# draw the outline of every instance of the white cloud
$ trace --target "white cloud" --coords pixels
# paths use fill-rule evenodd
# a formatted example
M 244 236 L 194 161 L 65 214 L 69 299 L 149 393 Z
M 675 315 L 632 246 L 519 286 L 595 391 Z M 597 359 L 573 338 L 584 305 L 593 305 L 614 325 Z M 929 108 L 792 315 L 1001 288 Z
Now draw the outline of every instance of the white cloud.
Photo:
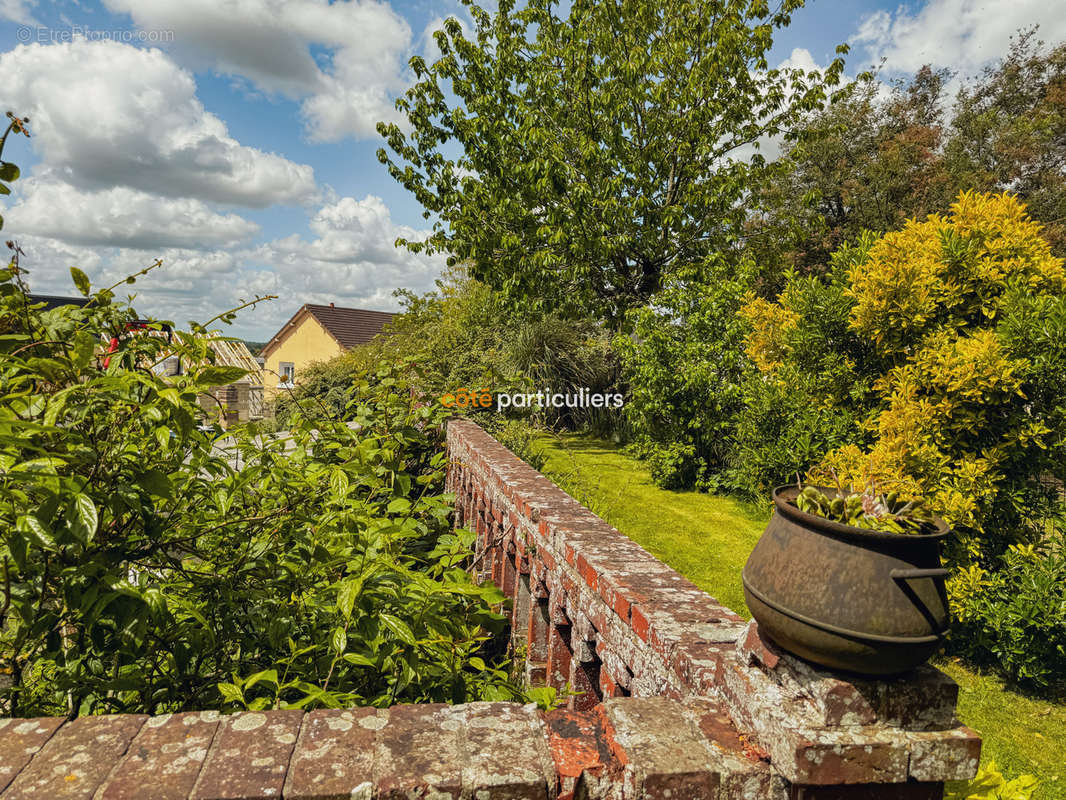
M 36 0 L 0 0 L 0 19 L 7 20 L 24 25 L 35 25 L 36 21 L 29 9 L 36 5 Z
M 116 246 L 126 248 L 150 248 L 183 247 L 197 249 L 232 246 L 247 240 L 258 232 L 258 225 L 232 213 L 222 214 L 214 212 L 203 201 L 187 198 L 163 198 L 123 186 L 83 191 L 63 182 L 52 179 L 45 173 L 17 182 L 16 204 L 6 213 L 8 229 L 19 233 L 52 238 L 74 245 Z
M 382 199 L 368 195 L 362 201 L 347 196 L 321 208 L 311 219 L 310 228 L 316 237 L 309 241 L 295 235 L 276 240 L 253 250 L 253 259 L 271 265 L 292 294 L 304 298 L 301 302 L 322 302 L 335 299 L 337 292 L 343 302 L 356 302 L 381 307 L 394 305 L 391 295 L 393 288 L 404 287 L 420 291 L 430 290 L 444 265 L 444 257 L 429 257 L 394 247 L 395 238 L 402 237 L 416 240 L 425 237 L 426 232 L 395 224 Z
M 393 247 L 396 237 L 421 238 L 427 233 L 394 223 L 382 199 L 369 195 L 361 200 L 345 196 L 316 210 L 309 221 L 312 237 L 291 235 L 256 246 L 232 247 L 227 250 L 200 250 L 196 242 L 165 248 L 84 246 L 36 232 L 19 238 L 27 257 L 23 264 L 31 271 L 31 286 L 38 292 L 71 293 L 68 266 L 80 266 L 98 286 L 116 283 L 161 256 L 165 265 L 130 288 L 139 294 L 135 306 L 141 313 L 177 321 L 203 320 L 258 294 L 277 294 L 280 298 L 240 316 L 234 331 L 249 338 L 266 340 L 303 304 L 309 302 L 387 310 L 399 308 L 392 290 L 402 287 L 421 292 L 430 290 L 445 264 L 443 256 L 427 257 Z
M 20 46 L 0 55 L 0 74 L 4 75 L 5 102 L 32 120 L 34 147 L 56 176 L 84 190 L 125 186 L 154 194 L 251 207 L 312 202 L 317 193 L 312 168 L 241 144 L 229 136 L 224 121 L 206 111 L 196 96 L 194 77 L 157 49 L 142 49 L 116 42 L 79 40 L 65 44 Z
M 1039 36 L 1049 41 L 1060 41 L 1066 37 L 1066 16 L 1060 3 L 1037 0 L 930 0 L 916 11 L 901 5 L 894 13 L 878 11 L 864 17 L 853 39 L 854 43 L 864 45 L 873 64 L 885 57 L 886 69 L 912 74 L 926 64 L 972 73 L 990 61 L 1005 55 L 1010 36 L 1020 28 L 1040 24 Z
M 332 141 L 348 136 L 373 137 L 377 121 L 398 119 L 391 98 L 405 86 L 405 59 L 411 48 L 411 31 L 406 21 L 385 2 L 354 0 L 330 3 L 326 0 L 104 0 L 111 10 L 128 13 L 140 29 L 173 31 L 173 55 L 197 68 L 208 66 L 224 74 L 242 76 L 262 90 L 302 100 L 308 133 L 313 140 Z
M 805 48 L 794 48 L 788 57 L 778 65 L 778 69 L 782 70 L 798 68 L 807 72 L 824 69 L 826 68 L 816 63 L 810 51 Z

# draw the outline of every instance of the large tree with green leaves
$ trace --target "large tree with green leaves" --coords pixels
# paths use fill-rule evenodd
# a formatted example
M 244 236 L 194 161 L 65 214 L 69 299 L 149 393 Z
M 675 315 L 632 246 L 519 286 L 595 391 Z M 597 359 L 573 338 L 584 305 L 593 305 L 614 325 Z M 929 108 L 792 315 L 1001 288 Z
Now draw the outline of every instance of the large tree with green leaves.
M 410 125 L 379 124 L 390 150 L 378 151 L 391 174 L 417 197 L 435 224 L 427 240 L 399 242 L 416 251 L 446 252 L 454 259 L 471 261 L 473 275 L 526 306 L 578 308 L 617 323 L 628 308 L 645 303 L 678 266 L 700 262 L 707 253 L 728 244 L 741 226 L 750 172 L 763 168 L 758 141 L 787 132 L 800 113 L 819 107 L 844 67 L 839 57 L 824 72 L 769 68 L 768 57 L 775 31 L 787 25 L 802 0 L 785 0 L 773 12 L 764 0 L 576 0 L 564 17 L 553 0 L 532 0 L 520 8 L 505 0 L 494 15 L 465 0 L 475 24 L 471 33 L 452 17 L 434 37 L 442 55 L 432 65 L 417 57 L 410 62 L 418 80 L 398 103 Z
M 1031 28 L 1017 33 L 1003 58 L 987 66 L 980 74 L 964 81 L 954 99 L 950 98 L 951 72 L 923 67 L 911 78 L 886 86 L 868 74 L 841 90 L 832 106 L 815 111 L 797 129 L 781 160 L 751 188 L 754 209 L 744 247 L 759 268 L 759 292 L 771 297 L 783 288 L 787 269 L 818 273 L 827 270 L 831 255 L 842 243 L 854 240 L 865 230 L 883 233 L 900 228 L 909 219 L 945 212 L 959 192 L 971 190 L 993 192 L 1008 191 L 1025 201 L 1033 218 L 1045 226 L 1043 235 L 1057 256 L 1066 255 L 1066 62 L 1066 42 L 1047 47 Z

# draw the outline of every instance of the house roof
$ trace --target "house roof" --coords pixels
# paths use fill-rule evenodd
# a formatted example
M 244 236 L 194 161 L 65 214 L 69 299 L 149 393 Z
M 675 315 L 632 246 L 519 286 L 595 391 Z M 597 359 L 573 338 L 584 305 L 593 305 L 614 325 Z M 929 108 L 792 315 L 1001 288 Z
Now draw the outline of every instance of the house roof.
M 45 310 L 52 310 L 61 306 L 70 305 L 81 307 L 85 306 L 90 300 L 86 297 L 72 297 L 38 294 L 29 294 L 28 298 L 31 304 L 45 303 Z
M 237 381 L 256 385 L 261 384 L 260 371 L 261 367 L 251 354 L 244 342 L 222 338 L 221 331 L 213 331 L 209 345 L 216 355 L 215 365 L 240 367 L 249 373 Z
M 305 317 L 310 316 L 345 350 L 370 341 L 397 315 L 393 313 L 318 304 L 304 304 L 282 328 L 278 331 L 262 349 L 261 355 L 266 356 L 294 330 Z

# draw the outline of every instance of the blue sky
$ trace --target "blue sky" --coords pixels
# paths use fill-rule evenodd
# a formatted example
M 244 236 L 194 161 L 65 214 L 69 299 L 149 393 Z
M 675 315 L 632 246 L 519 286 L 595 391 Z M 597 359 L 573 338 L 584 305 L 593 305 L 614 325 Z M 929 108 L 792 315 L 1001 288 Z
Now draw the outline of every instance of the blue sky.
M 461 7 L 451 0 L 397 2 L 289 0 L 0 0 L 0 70 L 4 109 L 31 116 L 32 139 L 10 140 L 4 157 L 21 165 L 24 174 L 4 204 L 4 237 L 21 241 L 34 291 L 70 293 L 68 266 L 79 265 L 98 283 L 113 282 L 160 256 L 167 266 L 137 286 L 138 310 L 180 322 L 204 318 L 258 292 L 278 294 L 281 298 L 239 318 L 234 334 L 265 340 L 305 301 L 390 310 L 395 287 L 428 290 L 443 262 L 395 250 L 393 240 L 425 228 L 419 206 L 377 163 L 374 122 L 393 113 L 392 102 L 411 79 L 405 64 L 412 54 L 427 54 L 430 30 Z M 1066 18 L 1050 2 L 943 0 L 906 4 L 812 0 L 777 39 L 772 61 L 808 66 L 825 65 L 840 42 L 851 44 L 847 73 L 853 75 L 883 60 L 885 77 L 905 76 L 927 62 L 971 74 L 1004 53 L 1012 32 L 1039 22 L 1041 37 L 1052 43 L 1066 39 Z

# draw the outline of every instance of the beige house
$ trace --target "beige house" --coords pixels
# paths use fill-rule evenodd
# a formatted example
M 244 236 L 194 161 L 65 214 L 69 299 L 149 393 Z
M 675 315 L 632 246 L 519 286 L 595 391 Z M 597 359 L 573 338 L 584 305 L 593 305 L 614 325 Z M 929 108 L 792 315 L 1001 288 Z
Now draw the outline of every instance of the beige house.
M 264 360 L 263 375 L 264 394 L 268 405 L 280 391 L 299 383 L 301 372 L 313 363 L 326 361 L 357 345 L 370 342 L 396 314 L 386 312 L 338 307 L 330 305 L 304 304 L 263 348 L 260 355 Z

